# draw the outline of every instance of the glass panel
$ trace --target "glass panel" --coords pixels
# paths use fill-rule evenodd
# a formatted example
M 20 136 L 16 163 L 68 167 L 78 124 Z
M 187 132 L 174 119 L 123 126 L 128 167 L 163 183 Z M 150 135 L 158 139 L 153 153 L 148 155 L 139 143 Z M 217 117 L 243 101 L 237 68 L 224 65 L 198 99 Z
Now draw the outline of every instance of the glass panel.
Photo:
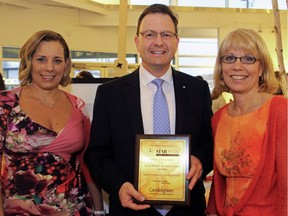
M 108 62 L 113 63 L 117 58 L 117 53 L 108 53 L 96 52 L 78 51 L 71 51 L 72 61 L 83 62 Z M 133 64 L 137 63 L 137 54 L 126 54 L 126 58 L 127 62 Z
M 7 79 L 18 79 L 18 71 L 20 63 L 21 62 L 9 61 L 3 61 L 2 65 L 3 71 L 3 76 Z
M 191 1 L 183 0 L 178 0 L 178 6 L 185 6 L 202 7 L 225 7 L 225 4 L 226 0 L 195 0 Z
M 180 67 L 179 70 L 180 71 L 188 74 L 194 76 L 202 76 L 203 79 L 206 80 L 209 86 L 211 92 L 214 87 L 213 72 L 214 68 L 194 68 Z
M 3 76 L 5 83 L 6 89 L 11 89 L 19 86 L 18 74 L 18 70 L 19 68 L 20 62 L 10 61 L 3 61 L 2 64 L 3 72 Z
M 193 76 L 201 76 L 208 82 L 210 90 L 214 87 L 213 80 L 213 72 L 217 53 L 218 49 L 218 38 L 180 38 L 180 41 L 178 49 L 178 60 L 179 70 L 184 72 Z
M 19 58 L 19 56 L 20 48 L 8 47 L 3 47 L 3 58 Z
M 91 0 L 91 1 L 103 4 L 120 4 L 120 0 Z
M 117 59 L 117 53 L 107 53 L 97 52 L 77 51 L 71 51 L 71 54 L 72 60 L 76 61 L 95 62 L 114 62 L 115 59 Z M 18 59 L 19 58 L 19 54 L 20 48 L 8 47 L 3 47 L 3 58 L 14 58 Z M 126 54 L 126 56 L 127 62 L 133 64 L 137 63 L 137 54 Z
M 179 65 L 192 66 L 203 66 L 210 67 L 208 66 L 214 67 L 216 58 L 214 57 L 179 57 Z
M 197 76 L 199 75 L 203 76 L 208 77 L 213 74 L 213 72 L 214 68 L 200 68 L 184 67 L 180 66 L 179 69 L 179 71 L 189 74 L 193 76 Z
M 99 57 L 99 59 L 106 58 L 117 58 L 117 54 L 115 53 L 105 53 L 95 52 L 79 51 L 71 51 L 71 55 L 72 59 L 90 59 L 94 58 L 98 59 Z
M 80 58 L 74 58 L 73 57 L 72 62 L 74 61 L 79 62 L 98 62 L 113 63 L 115 59 L 118 59 L 116 58 L 82 58 L 84 59 Z
M 177 6 L 181 6 L 200 7 L 221 8 L 245 8 L 264 9 L 272 9 L 272 1 L 270 0 L 182 0 L 174 1 L 164 0 L 160 0 L 156 3 L 160 3 L 168 5 Z M 156 2 L 154 0 L 131 0 L 129 4 L 134 5 L 148 5 L 153 4 Z M 286 10 L 287 10 L 287 6 L 285 0 L 278 0 L 278 5 L 279 9 Z
M 155 0 L 130 0 L 130 5 L 149 5 L 154 4 L 156 3 Z M 170 0 L 158 0 L 157 3 L 164 4 L 166 5 L 170 5 Z
M 207 38 L 209 39 L 203 38 L 180 38 L 179 48 L 178 51 L 179 55 L 215 55 L 217 54 L 218 46 L 218 39 L 216 38 Z

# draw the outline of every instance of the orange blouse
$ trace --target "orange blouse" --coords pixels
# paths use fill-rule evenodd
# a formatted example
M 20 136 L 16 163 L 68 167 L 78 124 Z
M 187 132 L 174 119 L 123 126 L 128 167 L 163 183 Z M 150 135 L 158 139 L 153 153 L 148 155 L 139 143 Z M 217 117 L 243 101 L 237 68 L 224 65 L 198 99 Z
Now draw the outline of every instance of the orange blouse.
M 234 206 L 243 195 L 248 187 L 259 163 L 264 136 L 266 130 L 271 100 L 269 100 L 257 110 L 242 116 L 232 117 L 228 114 L 227 110 L 228 106 L 224 109 L 218 125 L 218 129 L 215 138 L 215 155 L 214 155 L 216 166 L 221 174 L 226 177 L 226 185 L 227 183 L 225 205 L 227 207 Z

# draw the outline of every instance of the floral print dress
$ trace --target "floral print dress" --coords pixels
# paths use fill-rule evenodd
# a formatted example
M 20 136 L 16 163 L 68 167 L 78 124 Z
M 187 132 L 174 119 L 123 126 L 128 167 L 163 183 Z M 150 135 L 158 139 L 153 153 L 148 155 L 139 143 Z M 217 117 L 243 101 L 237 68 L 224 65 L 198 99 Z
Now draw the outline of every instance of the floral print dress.
M 63 215 L 87 215 L 91 205 L 87 187 L 79 161 L 79 152 L 83 151 L 85 143 L 85 137 L 83 127 L 85 117 L 79 107 L 85 104 L 79 99 L 71 102 L 74 106 L 72 114 L 69 121 L 63 130 L 58 134 L 38 124 L 31 119 L 22 111 L 19 105 L 19 95 L 22 88 L 18 88 L 10 91 L 4 91 L 0 93 L 0 144 L 1 153 L 0 157 L 1 165 L 1 186 L 5 215 L 52 215 L 58 212 L 63 212 Z
M 226 177 L 226 194 L 225 207 L 232 207 L 241 199 L 249 186 L 252 179 L 255 175 L 256 170 L 259 165 L 265 131 L 267 126 L 268 116 L 271 100 L 268 100 L 265 104 L 255 111 L 239 117 L 231 117 L 227 111 L 227 106 L 224 110 L 218 125 L 215 141 L 215 162 L 218 169 L 221 174 Z

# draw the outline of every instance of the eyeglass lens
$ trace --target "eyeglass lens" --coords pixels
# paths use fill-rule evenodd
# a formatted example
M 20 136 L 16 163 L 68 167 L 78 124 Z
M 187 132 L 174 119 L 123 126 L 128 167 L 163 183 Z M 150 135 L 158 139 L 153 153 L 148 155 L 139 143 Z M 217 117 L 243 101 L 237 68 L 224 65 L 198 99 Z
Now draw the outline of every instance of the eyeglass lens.
M 224 56 L 221 58 L 222 62 L 229 63 L 234 63 L 238 60 L 236 59 L 240 59 L 241 62 L 245 64 L 250 64 L 254 63 L 254 62 L 259 59 L 257 59 L 253 56 L 249 55 L 241 56 L 242 57 L 237 57 L 233 55 L 226 55 L 228 56 Z

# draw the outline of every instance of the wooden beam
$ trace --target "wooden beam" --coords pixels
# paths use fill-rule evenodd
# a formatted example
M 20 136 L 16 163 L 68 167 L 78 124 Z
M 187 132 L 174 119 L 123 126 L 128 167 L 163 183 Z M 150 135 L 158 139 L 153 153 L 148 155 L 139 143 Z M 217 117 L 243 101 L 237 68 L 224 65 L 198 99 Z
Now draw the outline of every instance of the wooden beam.
M 127 0 L 121 0 L 120 2 L 119 19 L 118 38 L 118 60 L 117 58 L 114 62 L 114 77 L 119 77 L 124 75 L 128 73 L 128 63 L 126 59 L 126 52 L 127 26 L 127 7 L 128 5 Z
M 17 0 L 0 0 L 0 2 L 5 4 L 12 5 L 24 8 L 30 9 L 35 7 L 35 4 L 30 3 L 25 1 Z

